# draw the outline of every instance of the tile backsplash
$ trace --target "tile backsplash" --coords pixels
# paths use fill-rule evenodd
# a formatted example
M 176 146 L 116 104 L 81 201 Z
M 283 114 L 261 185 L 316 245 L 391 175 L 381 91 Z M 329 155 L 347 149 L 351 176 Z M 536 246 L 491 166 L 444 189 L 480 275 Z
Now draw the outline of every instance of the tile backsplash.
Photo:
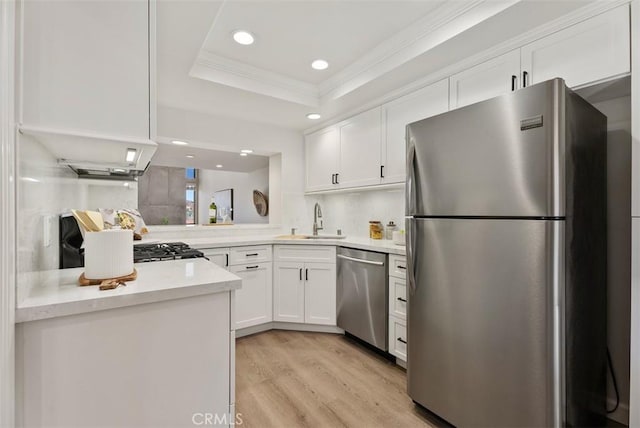
M 320 203 L 323 215 L 324 225 L 323 233 L 334 234 L 338 228 L 347 236 L 362 237 L 369 237 L 369 221 L 374 220 L 380 221 L 385 225 L 390 221 L 394 221 L 400 230 L 404 228 L 404 221 L 405 199 L 404 188 L 396 189 L 363 191 L 351 193 L 344 193 L 307 196 L 306 201 L 307 216 L 308 221 L 297 226 L 302 233 L 311 231 L 313 220 L 313 210 L 316 202 Z
M 94 209 L 99 207 L 92 205 L 105 203 L 125 205 L 137 204 L 137 196 L 133 201 L 132 196 L 138 193 L 120 184 L 109 187 L 106 183 L 97 183 L 91 180 L 80 180 L 70 168 L 58 165 L 55 157 L 36 140 L 28 136 L 20 135 L 18 145 L 18 173 L 17 240 L 18 300 L 23 296 L 23 292 L 34 284 L 28 283 L 37 279 L 37 275 L 31 275 L 35 272 L 59 268 L 59 215 L 73 208 L 82 209 Z

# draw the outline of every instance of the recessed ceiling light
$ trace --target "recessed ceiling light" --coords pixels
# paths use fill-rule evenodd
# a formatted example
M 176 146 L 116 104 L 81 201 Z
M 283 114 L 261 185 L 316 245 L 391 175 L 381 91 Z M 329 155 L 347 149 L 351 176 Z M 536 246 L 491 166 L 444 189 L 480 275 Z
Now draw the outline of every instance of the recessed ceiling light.
M 241 152 L 242 153 L 248 154 L 253 153 L 253 150 L 249 149 L 242 149 Z
M 188 145 L 188 143 L 184 141 L 176 140 L 171 140 L 172 144 L 177 145 Z
M 220 164 L 217 164 L 216 166 L 217 168 L 221 168 L 224 166 Z
M 311 65 L 312 68 L 318 70 L 322 70 L 327 69 L 329 65 L 327 61 L 320 59 L 316 59 L 318 60 L 314 60 Z
M 321 118 L 321 115 L 318 113 L 310 113 L 306 115 L 307 118 L 312 120 L 316 120 Z
M 253 35 L 249 32 L 242 30 L 238 30 L 233 33 L 233 39 L 238 43 L 244 45 L 250 45 L 254 43 L 255 39 Z
M 246 153 L 240 153 L 240 156 L 248 156 L 248 154 Z
M 191 159 L 195 157 L 195 156 L 191 154 L 187 154 L 189 155 L 186 155 L 186 157 Z

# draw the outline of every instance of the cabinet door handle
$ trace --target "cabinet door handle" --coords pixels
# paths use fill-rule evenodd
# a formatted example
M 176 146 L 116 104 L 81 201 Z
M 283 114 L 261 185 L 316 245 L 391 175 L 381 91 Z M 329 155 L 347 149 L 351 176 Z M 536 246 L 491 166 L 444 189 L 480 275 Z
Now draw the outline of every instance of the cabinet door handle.
M 384 165 L 381 165 L 380 168 L 380 178 L 384 178 Z
M 304 269 L 300 268 L 299 271 L 299 280 L 302 281 L 302 270 Z
M 253 269 L 257 269 L 260 267 L 257 265 L 253 266 L 247 266 L 246 269 L 249 270 Z
M 258 256 L 258 253 L 249 253 L 251 254 L 246 254 L 246 257 L 254 256 Z
M 339 174 L 337 172 L 335 175 L 335 184 L 339 184 L 338 178 Z
M 527 71 L 523 71 L 523 80 L 522 84 L 523 88 L 527 86 L 528 84 L 528 73 Z
M 398 296 L 397 300 L 403 302 L 405 302 L 406 304 L 407 300 L 406 299 L 399 297 Z
M 332 174 L 332 184 L 335 184 L 335 174 Z
M 516 90 L 517 77 L 516 75 L 512 75 L 511 78 L 511 90 L 514 91 Z
M 400 337 L 396 339 L 398 340 L 396 341 L 398 341 L 404 344 L 407 344 L 406 340 L 405 340 Z
M 305 281 L 308 281 L 309 280 L 308 275 L 308 269 L 309 268 L 305 269 Z

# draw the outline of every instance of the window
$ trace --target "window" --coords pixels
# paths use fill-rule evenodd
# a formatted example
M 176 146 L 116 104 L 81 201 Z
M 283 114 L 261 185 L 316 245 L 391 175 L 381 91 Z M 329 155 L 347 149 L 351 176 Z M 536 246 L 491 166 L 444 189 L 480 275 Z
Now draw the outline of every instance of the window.
M 193 168 L 185 168 L 186 188 L 186 224 L 197 224 L 198 220 L 197 216 L 198 190 L 197 169 Z

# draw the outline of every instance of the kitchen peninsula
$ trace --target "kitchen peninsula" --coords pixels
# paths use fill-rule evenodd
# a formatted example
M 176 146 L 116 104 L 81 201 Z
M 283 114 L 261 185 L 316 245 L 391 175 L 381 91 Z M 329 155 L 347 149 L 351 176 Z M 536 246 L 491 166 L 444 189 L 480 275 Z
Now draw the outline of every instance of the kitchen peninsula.
M 235 361 L 235 335 L 233 317 L 233 294 L 242 285 L 239 278 L 203 258 L 136 264 L 138 279 L 114 290 L 99 291 L 97 286 L 78 287 L 77 280 L 82 268 L 40 272 L 28 282 L 34 284 L 19 303 L 16 314 L 17 390 L 17 421 L 19 426 L 86 426 L 96 424 L 104 426 L 192 426 L 194 417 L 207 413 L 223 418 L 234 414 Z

